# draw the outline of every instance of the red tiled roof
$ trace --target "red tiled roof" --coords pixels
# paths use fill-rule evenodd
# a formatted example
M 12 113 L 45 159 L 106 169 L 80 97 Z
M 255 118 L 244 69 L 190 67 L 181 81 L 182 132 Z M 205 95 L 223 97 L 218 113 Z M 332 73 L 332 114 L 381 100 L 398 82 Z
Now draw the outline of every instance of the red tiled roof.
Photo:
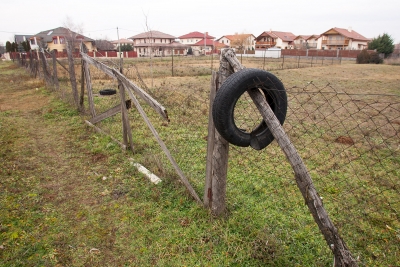
M 299 35 L 293 40 L 300 39 L 307 40 L 308 39 L 312 36 L 310 35 Z
M 282 41 L 289 42 L 293 41 L 296 37 L 293 33 L 289 32 L 270 31 L 269 31 L 264 31 L 263 33 L 259 35 L 256 39 L 259 39 L 259 37 L 268 36 L 269 36 L 275 39 L 280 38 Z
M 221 37 L 218 39 L 216 40 L 219 40 L 225 37 L 226 38 L 232 41 L 233 40 L 234 40 L 239 36 L 243 36 L 241 35 L 245 36 L 250 37 L 248 36 L 253 36 L 253 34 L 236 34 L 234 35 L 225 35 Z
M 272 31 L 272 33 L 284 41 L 288 42 L 293 41 L 296 37 L 293 33 L 289 32 L 284 32 Z
M 367 41 L 371 40 L 365 37 L 353 30 L 346 29 L 334 27 L 327 31 L 321 34 L 322 35 L 326 35 L 328 32 L 333 31 L 337 32 L 337 33 L 346 37 L 350 39 L 358 40 L 363 41 Z
M 216 38 L 207 34 L 209 33 L 203 33 L 196 31 L 195 32 L 191 32 L 187 34 L 183 35 L 179 37 L 180 39 L 195 38 L 204 38 L 204 35 L 206 35 L 206 38 L 209 39 L 214 39 Z
M 206 39 L 206 43 L 204 43 L 204 39 L 194 44 L 193 46 L 202 46 L 206 45 L 206 46 L 223 47 L 229 47 L 225 45 L 216 41 L 214 41 L 210 39 Z
M 134 36 L 127 38 L 130 39 L 138 39 L 155 38 L 172 39 L 176 39 L 176 37 L 168 34 L 163 33 L 159 31 L 149 31 L 147 32 L 141 33 Z

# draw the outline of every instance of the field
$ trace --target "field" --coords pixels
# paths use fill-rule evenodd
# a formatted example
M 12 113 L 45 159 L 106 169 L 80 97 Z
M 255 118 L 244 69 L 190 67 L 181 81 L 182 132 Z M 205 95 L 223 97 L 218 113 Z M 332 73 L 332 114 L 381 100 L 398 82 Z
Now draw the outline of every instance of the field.
M 0 62 L 0 152 L 1 156 L 0 167 L 0 247 L 1 263 L 5 266 L 331 266 L 333 256 L 307 209 L 294 181 L 292 172 L 281 151 L 275 143 L 260 152 L 231 146 L 227 190 L 227 215 L 219 219 L 211 217 L 208 211 L 197 205 L 188 194 L 135 108 L 129 111 L 135 151 L 122 152 L 117 144 L 108 137 L 94 132 L 82 122 L 90 116 L 82 116 L 40 81 L 32 78 L 24 70 L 9 62 Z M 288 91 L 289 109 L 285 129 L 304 159 L 328 211 L 354 256 L 359 257 L 361 266 L 399 266 L 400 221 L 398 216 L 399 204 L 399 124 L 400 74 L 398 66 L 380 65 L 357 65 L 350 61 L 326 66 L 279 70 L 279 63 L 265 64 L 259 60 L 243 59 L 243 66 L 269 69 L 280 78 Z M 150 119 L 197 192 L 202 198 L 204 184 L 210 77 L 210 68 L 218 69 L 217 59 L 204 58 L 199 60 L 175 58 L 172 78 L 172 62 L 158 58 L 151 61 L 143 59 L 123 62 L 128 77 L 148 90 L 168 111 L 170 122 L 164 121 L 148 107 L 144 106 Z M 91 67 L 94 91 L 116 87 L 116 83 Z M 154 186 L 131 165 L 131 161 L 139 162 L 161 177 L 162 183 Z M 120 115 L 102 121 L 100 127 L 121 140 Z M 118 104 L 118 97 L 94 97 L 98 113 Z M 337 137 L 352 136 L 353 146 L 335 142 Z M 360 114 L 379 120 L 365 119 Z

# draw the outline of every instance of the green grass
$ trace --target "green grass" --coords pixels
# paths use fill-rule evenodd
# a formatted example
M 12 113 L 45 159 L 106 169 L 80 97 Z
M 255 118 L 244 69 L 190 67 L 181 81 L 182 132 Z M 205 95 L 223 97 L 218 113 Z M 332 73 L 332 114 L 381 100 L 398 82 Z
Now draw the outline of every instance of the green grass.
M 275 142 L 264 151 L 257 152 L 250 149 L 231 147 L 227 188 L 227 215 L 220 219 L 212 218 L 208 211 L 197 205 L 188 194 L 149 130 L 133 106 L 129 113 L 136 153 L 124 152 L 109 137 L 95 133 L 85 125 L 75 110 L 42 89 L 33 92 L 7 82 L 17 74 L 30 82 L 30 78 L 14 65 L 2 62 L 0 84 L 10 94 L 22 89 L 25 94 L 49 100 L 31 110 L 20 107 L 0 111 L 1 162 L 0 219 L 0 255 L 3 266 L 331 266 L 333 256 L 307 209 L 294 181 L 292 171 Z M 341 149 L 340 145 L 332 142 L 341 131 L 331 133 L 326 128 L 315 126 L 306 118 L 298 125 L 289 119 L 286 123 L 294 128 L 289 133 L 305 159 L 326 207 L 355 256 L 360 255 L 363 264 L 367 266 L 398 265 L 398 248 L 399 222 L 385 206 L 386 200 L 382 199 L 378 214 L 369 209 L 367 196 L 382 187 L 370 181 L 368 172 L 357 177 L 346 169 L 345 160 L 339 156 L 338 169 L 331 158 L 331 149 Z M 209 76 L 155 79 L 151 92 L 168 110 L 171 121 L 167 124 L 150 107 L 142 106 L 174 157 L 202 198 L 205 169 Z M 322 78 L 317 76 L 327 74 L 325 69 L 319 67 L 317 71 L 299 70 L 279 72 L 287 88 L 311 79 L 322 84 Z M 129 158 L 141 163 L 162 178 L 162 183 L 153 185 L 131 165 Z M 376 173 L 399 165 L 398 156 L 378 148 L 383 163 L 373 168 Z M 121 141 L 120 114 L 101 123 L 101 127 Z M 117 102 L 115 98 L 95 97 L 97 110 L 106 110 Z M 354 172 L 360 172 L 366 159 L 375 160 L 367 153 L 357 160 Z M 345 68 L 347 76 L 353 66 L 343 65 L 329 70 L 336 73 Z M 389 189 L 384 195 L 392 203 L 399 196 Z M 370 91 L 375 85 L 372 79 L 360 82 Z M 392 86 L 386 81 L 384 85 L 389 90 L 395 89 L 395 77 Z M 388 177 L 399 177 L 395 167 Z M 357 155 L 356 151 L 350 148 L 347 155 Z M 353 188 L 357 189 L 351 194 L 342 194 Z M 339 85 L 345 87 L 345 82 L 337 80 Z M 94 77 L 104 78 L 93 71 Z M 359 184 L 369 187 L 363 189 Z

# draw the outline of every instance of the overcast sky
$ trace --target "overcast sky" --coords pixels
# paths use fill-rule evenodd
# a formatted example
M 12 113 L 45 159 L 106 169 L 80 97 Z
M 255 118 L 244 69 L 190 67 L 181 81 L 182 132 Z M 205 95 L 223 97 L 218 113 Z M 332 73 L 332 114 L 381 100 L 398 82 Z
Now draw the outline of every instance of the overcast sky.
M 296 35 L 303 35 L 320 34 L 334 27 L 343 28 L 350 28 L 368 38 L 372 38 L 384 33 L 390 34 L 396 43 L 400 43 L 400 0 L 347 0 L 325 1 L 310 0 L 306 1 L 295 0 L 277 1 L 256 0 L 248 1 L 229 0 L 231 1 L 211 0 L 192 1 L 188 0 L 114 0 L 110 1 L 76 0 L 51 1 L 47 0 L 34 1 L 30 0 L 18 0 L 17 2 L 9 1 L 2 1 L 1 5 L 0 26 L 0 43 L 4 44 L 8 41 L 13 41 L 14 34 L 32 34 L 66 25 L 67 17 L 76 25 L 80 25 L 84 35 L 93 39 L 100 39 L 117 40 L 117 26 L 120 38 L 127 38 L 150 29 L 160 31 L 178 37 L 193 31 L 206 32 L 217 38 L 236 33 L 251 33 L 257 36 L 268 30 L 291 32 Z

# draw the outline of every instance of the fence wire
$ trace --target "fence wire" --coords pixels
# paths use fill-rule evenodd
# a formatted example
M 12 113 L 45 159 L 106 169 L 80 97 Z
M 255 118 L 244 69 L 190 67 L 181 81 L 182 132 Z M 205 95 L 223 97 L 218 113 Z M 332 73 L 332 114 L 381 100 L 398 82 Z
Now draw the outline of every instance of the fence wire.
M 400 192 L 400 97 L 395 95 L 367 94 L 349 94 L 336 90 L 334 85 L 319 87 L 311 83 L 301 87 L 286 88 L 288 96 L 288 113 L 283 127 L 305 162 L 315 185 L 332 220 L 352 252 L 364 266 L 380 265 L 386 266 L 399 264 L 400 252 Z M 245 208 L 255 208 L 254 216 L 263 216 L 270 232 L 279 237 L 286 244 L 290 244 L 301 232 L 297 229 L 309 229 L 311 245 L 315 236 L 320 237 L 318 230 L 305 206 L 294 179 L 292 170 L 276 141 L 260 152 L 249 148 L 230 146 L 227 191 L 228 213 L 236 213 Z M 199 72 L 195 71 L 195 80 L 173 83 L 159 78 L 170 76 L 167 72 L 156 71 L 155 65 L 145 68 L 128 61 L 124 66 L 124 75 L 145 89 L 167 109 L 171 122 L 164 120 L 149 107 L 143 104 L 143 108 L 180 167 L 187 176 L 197 192 L 203 192 L 206 162 L 210 78 L 200 70 L 212 62 L 201 62 Z M 174 181 L 177 176 L 148 128 L 133 107 L 129 114 L 135 150 L 133 158 L 167 181 Z M 96 110 L 99 114 L 120 103 L 118 94 L 111 96 L 100 96 L 99 91 L 103 89 L 117 89 L 118 83 L 96 68 L 90 67 Z M 67 101 L 73 103 L 68 72 L 57 63 L 59 87 L 58 93 Z M 118 114 L 101 122 L 101 128 L 122 141 L 121 116 Z M 255 124 L 260 120 L 254 107 L 250 105 L 239 114 Z M 80 60 L 75 58 L 77 79 L 80 79 Z M 182 72 L 194 72 L 182 63 Z M 103 62 L 116 69 L 116 62 Z M 49 73 L 53 73 L 52 64 L 48 58 Z M 330 254 L 326 247 L 321 253 Z M 262 208 L 255 203 L 263 203 Z

